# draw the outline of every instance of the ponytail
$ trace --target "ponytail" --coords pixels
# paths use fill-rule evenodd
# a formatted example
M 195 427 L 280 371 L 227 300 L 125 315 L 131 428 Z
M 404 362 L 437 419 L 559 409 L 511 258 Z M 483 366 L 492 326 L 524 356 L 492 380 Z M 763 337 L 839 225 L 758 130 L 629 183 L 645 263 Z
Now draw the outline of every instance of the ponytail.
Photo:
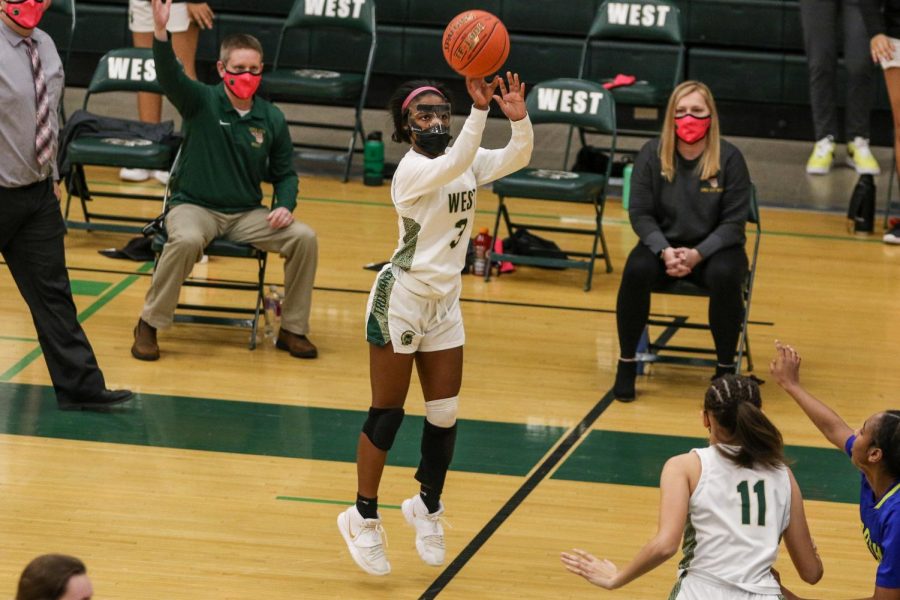
M 736 453 L 723 452 L 724 456 L 741 467 L 750 468 L 759 465 L 775 468 L 786 464 L 783 452 L 783 439 L 781 433 L 761 410 L 761 398 L 758 385 L 751 378 L 729 374 L 718 378 L 711 384 L 705 396 L 704 407 L 708 414 L 713 415 L 720 426 L 730 433 L 734 444 L 740 447 Z

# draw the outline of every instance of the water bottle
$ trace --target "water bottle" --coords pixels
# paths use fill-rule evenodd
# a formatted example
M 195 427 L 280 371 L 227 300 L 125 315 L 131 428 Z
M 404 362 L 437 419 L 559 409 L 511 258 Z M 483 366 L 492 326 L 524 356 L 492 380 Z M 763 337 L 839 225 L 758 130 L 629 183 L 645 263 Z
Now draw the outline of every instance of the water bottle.
M 365 185 L 372 186 L 381 186 L 383 181 L 384 157 L 384 144 L 382 140 L 382 134 L 379 130 L 369 134 L 366 139 L 364 146 L 364 170 L 363 181 Z
M 624 168 L 623 172 L 622 195 L 622 205 L 627 217 L 628 212 L 630 195 L 631 179 L 633 167 L 633 163 L 628 163 Z
M 266 339 L 272 339 L 274 344 L 274 339 L 280 326 L 282 295 L 276 286 L 270 285 L 268 291 L 264 297 L 264 318 L 265 322 L 264 333 Z
M 483 227 L 479 231 L 474 240 L 475 259 L 474 260 L 474 275 L 484 276 L 489 267 L 491 240 L 487 227 Z

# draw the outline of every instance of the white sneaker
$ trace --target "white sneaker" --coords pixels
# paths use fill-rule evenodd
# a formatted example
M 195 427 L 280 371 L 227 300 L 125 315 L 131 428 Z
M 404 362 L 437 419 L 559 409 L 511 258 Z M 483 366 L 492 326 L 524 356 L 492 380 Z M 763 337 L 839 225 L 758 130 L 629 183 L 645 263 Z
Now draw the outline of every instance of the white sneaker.
M 170 173 L 168 171 L 154 170 L 152 175 L 157 181 L 163 185 L 168 185 L 170 177 Z
M 401 509 L 406 521 L 416 529 L 415 545 L 420 556 L 427 565 L 438 566 L 443 565 L 445 554 L 445 548 L 443 528 L 441 521 L 441 516 L 445 510 L 442 502 L 439 509 L 433 513 L 429 513 L 420 495 L 416 495 L 402 502 Z
M 857 136 L 854 140 L 847 145 L 847 155 L 846 160 L 847 164 L 855 169 L 858 174 L 865 174 L 876 175 L 880 174 L 880 168 L 877 161 L 872 154 L 869 145 L 868 139 Z
M 142 182 L 148 180 L 151 175 L 149 171 L 145 169 L 122 168 L 119 173 L 119 177 L 121 180 L 135 182 Z
M 378 576 L 390 574 L 391 568 L 385 553 L 386 541 L 386 536 L 380 519 L 364 519 L 354 504 L 337 517 L 337 525 L 355 562 L 367 573 Z

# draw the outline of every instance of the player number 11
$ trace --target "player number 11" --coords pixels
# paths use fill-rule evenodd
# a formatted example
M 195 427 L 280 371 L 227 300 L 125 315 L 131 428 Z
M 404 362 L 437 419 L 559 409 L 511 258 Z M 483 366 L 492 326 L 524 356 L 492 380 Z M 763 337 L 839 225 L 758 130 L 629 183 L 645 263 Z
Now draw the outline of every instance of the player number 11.
M 741 504 L 742 524 L 747 525 L 751 524 L 750 492 L 748 483 L 745 479 L 737 485 L 737 490 L 741 496 Z M 759 480 L 753 487 L 753 491 L 757 497 L 758 510 L 757 525 L 761 526 L 765 526 L 766 501 L 765 497 L 764 480 Z

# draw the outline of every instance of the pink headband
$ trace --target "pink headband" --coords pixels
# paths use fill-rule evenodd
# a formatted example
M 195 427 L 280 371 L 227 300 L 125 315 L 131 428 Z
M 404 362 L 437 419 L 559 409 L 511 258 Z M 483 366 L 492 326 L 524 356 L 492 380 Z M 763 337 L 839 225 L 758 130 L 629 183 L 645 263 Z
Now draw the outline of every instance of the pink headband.
M 437 88 L 430 86 L 424 86 L 415 89 L 408 95 L 402 104 L 401 112 L 406 111 L 407 108 L 412 99 L 419 95 L 425 91 L 433 91 L 443 98 L 445 97 Z

